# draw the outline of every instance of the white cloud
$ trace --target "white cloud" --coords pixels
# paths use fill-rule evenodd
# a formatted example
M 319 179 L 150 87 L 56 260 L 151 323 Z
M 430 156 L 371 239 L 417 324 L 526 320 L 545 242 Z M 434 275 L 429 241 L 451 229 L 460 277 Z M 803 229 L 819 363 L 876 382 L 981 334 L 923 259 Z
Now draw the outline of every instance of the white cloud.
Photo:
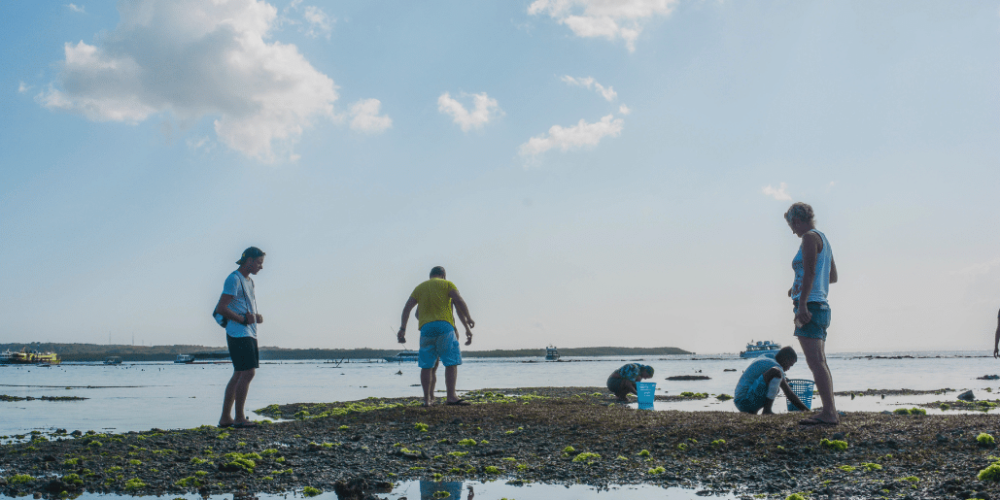
M 20 93 L 24 93 L 31 89 L 31 87 L 27 85 L 22 81 L 20 83 L 19 81 L 18 92 Z
M 335 19 L 327 15 L 323 10 L 318 7 L 312 6 L 306 6 L 304 9 L 303 17 L 308 24 L 308 28 L 305 32 L 305 36 L 314 37 L 323 36 L 329 40 L 332 30 L 332 25 L 335 21 Z
M 451 97 L 449 93 L 445 92 L 438 99 L 438 111 L 451 116 L 454 122 L 460 126 L 464 132 L 474 128 L 481 128 L 492 119 L 503 115 L 503 111 L 499 107 L 497 100 L 489 97 L 485 92 L 478 94 L 472 94 L 473 100 L 473 108 L 471 112 L 467 110 L 463 104 Z
M 333 81 L 313 67 L 293 45 L 266 41 L 277 14 L 276 8 L 261 0 L 139 0 L 119 3 L 120 23 L 96 45 L 66 43 L 58 87 L 52 86 L 36 98 L 43 106 L 79 113 L 92 120 L 138 123 L 157 113 L 170 112 L 186 122 L 211 115 L 220 141 L 245 155 L 267 161 L 275 160 L 275 148 L 282 150 L 282 157 L 292 158 L 290 148 L 315 119 L 334 117 L 333 103 L 339 98 Z
M 71 3 L 67 5 L 68 9 L 74 12 L 81 13 L 85 13 L 85 10 L 83 6 L 78 6 L 72 3 Z
M 392 126 L 392 119 L 386 115 L 379 116 L 381 102 L 377 99 L 364 99 L 358 101 L 351 106 L 350 111 L 352 118 L 350 125 L 350 129 L 370 133 L 380 133 Z
M 792 200 L 791 196 L 787 193 L 787 186 L 785 182 L 781 182 L 778 188 L 775 188 L 770 185 L 767 186 L 762 189 L 763 194 L 771 197 L 776 200 L 781 201 L 790 201 Z
M 624 124 L 622 119 L 614 119 L 612 114 L 602 117 L 599 122 L 589 123 L 582 119 L 574 126 L 564 128 L 558 125 L 552 126 L 547 133 L 532 138 L 520 146 L 519 151 L 522 156 L 536 156 L 552 149 L 558 149 L 565 151 L 596 145 L 605 137 L 616 137 L 620 135 Z
M 536 0 L 527 8 L 530 15 L 546 14 L 561 24 L 568 26 L 575 35 L 582 37 L 600 37 L 610 40 L 623 39 L 630 53 L 635 50 L 635 42 L 642 30 L 645 21 L 655 16 L 668 16 L 674 9 L 679 0 Z
M 581 86 L 590 89 L 595 89 L 603 98 L 609 102 L 613 101 L 617 98 L 617 94 L 610 85 L 608 88 L 603 86 L 591 77 L 577 78 L 567 75 L 562 77 L 562 81 L 570 85 Z
M 619 113 L 623 115 L 627 115 L 631 113 L 631 109 L 625 105 L 623 103 L 619 108 Z

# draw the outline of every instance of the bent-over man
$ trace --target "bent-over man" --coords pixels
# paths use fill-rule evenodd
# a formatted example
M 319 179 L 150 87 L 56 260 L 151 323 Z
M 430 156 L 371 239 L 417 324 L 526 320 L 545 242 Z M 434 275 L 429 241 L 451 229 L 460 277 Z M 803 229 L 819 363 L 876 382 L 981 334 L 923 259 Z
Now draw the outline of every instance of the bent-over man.
M 465 302 L 452 282 L 446 280 L 446 273 L 444 267 L 436 266 L 430 272 L 429 279 L 416 287 L 405 304 L 397 337 L 399 343 L 405 343 L 405 332 L 410 313 L 414 307 L 418 306 L 418 319 L 420 331 L 420 346 L 418 354 L 418 364 L 421 369 L 421 382 L 424 394 L 424 406 L 429 406 L 432 401 L 432 370 L 438 357 L 445 368 L 445 380 L 447 392 L 446 405 L 469 405 L 466 401 L 460 399 L 455 392 L 457 376 L 457 366 L 462 363 L 461 356 L 452 309 L 452 302 L 464 325 L 471 329 L 475 326 Z M 467 328 L 468 342 L 471 342 L 472 334 Z
M 644 379 L 651 379 L 654 373 L 654 369 L 650 366 L 637 363 L 631 363 L 623 366 L 613 372 L 609 377 L 607 381 L 607 386 L 610 391 L 615 394 L 619 401 L 627 401 L 627 394 L 637 394 L 636 383 Z
M 766 357 L 761 357 L 753 361 L 742 374 L 735 391 L 734 403 L 741 412 L 755 414 L 763 408 L 762 414 L 773 414 L 772 405 L 779 389 L 783 391 L 788 400 L 801 411 L 809 410 L 794 393 L 785 378 L 785 373 L 797 362 L 797 355 L 792 347 L 787 346 L 778 351 L 774 359 Z

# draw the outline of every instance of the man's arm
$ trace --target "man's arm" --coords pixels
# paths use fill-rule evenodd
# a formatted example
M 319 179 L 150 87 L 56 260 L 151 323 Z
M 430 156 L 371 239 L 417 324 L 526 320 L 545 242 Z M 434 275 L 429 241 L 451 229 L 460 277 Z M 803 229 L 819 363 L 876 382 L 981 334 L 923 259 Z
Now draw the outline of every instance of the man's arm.
M 811 315 L 806 306 L 815 278 L 817 255 L 817 246 L 822 241 L 816 233 L 810 231 L 803 235 L 802 249 L 803 259 L 803 277 L 801 283 L 798 307 L 798 312 L 796 315 L 796 320 L 803 325 L 809 323 L 811 319 Z
M 835 283 L 838 281 L 838 277 L 836 264 L 834 259 L 831 256 L 831 267 L 829 279 L 829 283 Z
M 404 306 L 404 308 L 401 317 L 401 326 L 397 334 L 398 343 L 405 343 L 405 332 L 410 312 L 417 304 L 417 300 L 410 296 Z
M 247 325 L 259 322 L 254 314 L 248 313 L 241 315 L 229 309 L 229 305 L 235 297 L 234 295 L 222 294 L 214 312 L 221 315 L 230 321 L 233 321 L 239 324 Z
M 466 303 L 457 290 L 450 290 L 449 295 L 453 302 L 462 319 L 463 324 L 467 324 L 468 328 L 475 328 L 475 323 L 472 318 Z
M 809 409 L 801 401 L 791 388 L 786 379 L 781 380 L 780 387 L 783 392 L 788 400 L 801 411 L 806 411 Z

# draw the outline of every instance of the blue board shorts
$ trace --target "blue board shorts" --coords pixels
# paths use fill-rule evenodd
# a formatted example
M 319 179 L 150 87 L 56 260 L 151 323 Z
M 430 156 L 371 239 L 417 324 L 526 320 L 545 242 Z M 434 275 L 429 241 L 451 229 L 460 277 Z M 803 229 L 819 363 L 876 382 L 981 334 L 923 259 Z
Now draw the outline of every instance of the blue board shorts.
M 423 369 L 429 369 L 434 368 L 436 360 L 440 358 L 441 363 L 446 367 L 460 365 L 462 364 L 460 348 L 455 333 L 454 327 L 448 321 L 434 321 L 421 326 L 420 347 L 418 353 L 418 366 Z
M 810 322 L 800 327 L 795 327 L 794 336 L 819 339 L 826 341 L 827 336 L 827 330 L 831 323 L 831 311 L 828 303 L 824 302 L 808 302 L 806 305 L 812 316 Z M 797 301 L 793 301 L 793 315 L 798 313 Z
M 755 380 L 747 391 L 745 397 L 739 397 L 734 400 L 735 405 L 740 412 L 757 414 L 766 404 L 768 387 L 764 382 L 764 376 L 762 375 Z

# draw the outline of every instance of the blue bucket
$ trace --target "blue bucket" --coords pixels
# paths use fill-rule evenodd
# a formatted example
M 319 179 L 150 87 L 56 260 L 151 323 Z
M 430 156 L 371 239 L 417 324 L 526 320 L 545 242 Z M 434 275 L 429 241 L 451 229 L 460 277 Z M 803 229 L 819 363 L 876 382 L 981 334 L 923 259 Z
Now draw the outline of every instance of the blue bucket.
M 636 386 L 639 406 L 647 405 L 651 407 L 653 405 L 655 398 L 655 394 L 656 382 L 638 382 Z
M 789 379 L 788 382 L 793 392 L 807 408 L 811 409 L 811 403 L 813 395 L 813 389 L 815 385 L 814 381 L 803 379 Z M 798 408 L 793 405 L 791 401 L 786 399 L 786 402 L 788 411 L 798 411 Z

